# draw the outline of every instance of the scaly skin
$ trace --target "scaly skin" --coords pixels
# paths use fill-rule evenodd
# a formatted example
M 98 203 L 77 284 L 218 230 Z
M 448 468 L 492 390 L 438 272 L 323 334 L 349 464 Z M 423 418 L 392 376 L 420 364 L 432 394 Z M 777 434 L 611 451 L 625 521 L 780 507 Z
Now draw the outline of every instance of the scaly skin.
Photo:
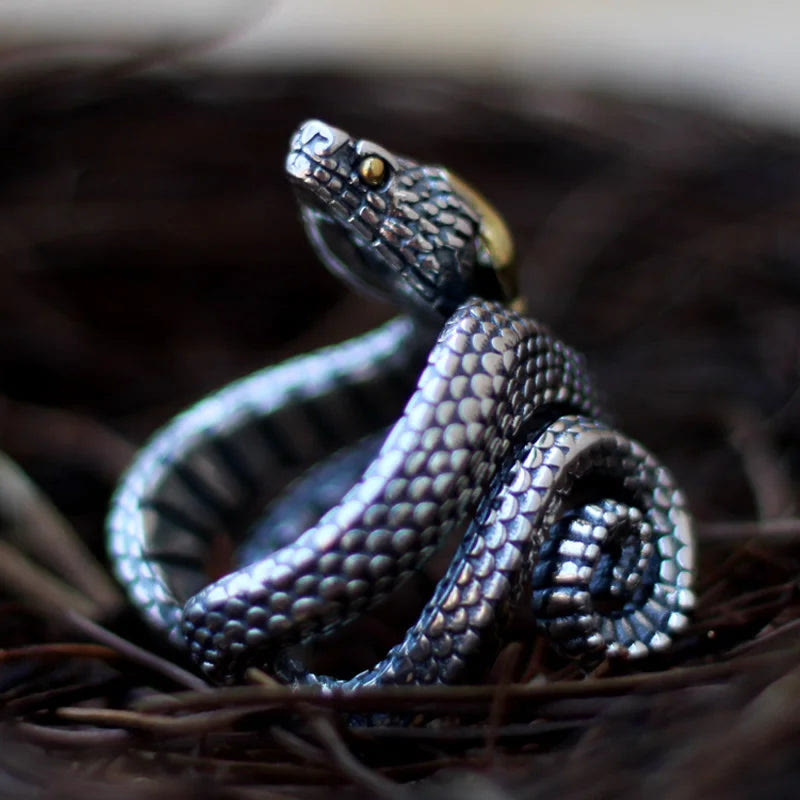
M 287 164 L 311 241 L 327 266 L 359 288 L 393 300 L 412 315 L 349 342 L 266 370 L 208 398 L 176 419 L 145 447 L 118 490 L 109 520 L 110 548 L 118 575 L 147 619 L 188 652 L 212 682 L 238 682 L 250 665 L 272 670 L 288 681 L 349 689 L 372 684 L 457 682 L 496 639 L 508 608 L 531 602 L 540 628 L 568 653 L 580 657 L 640 657 L 665 648 L 686 625 L 692 597 L 693 525 L 672 477 L 642 447 L 602 423 L 582 358 L 527 316 L 513 309 L 494 270 L 509 267 L 485 205 L 444 169 L 419 164 L 317 121 L 303 124 L 292 139 Z M 357 616 L 421 565 L 453 528 L 466 530 L 462 544 L 419 620 L 379 665 L 345 681 L 314 675 L 288 655 L 291 644 L 321 637 Z M 317 468 L 264 517 L 280 534 L 258 526 L 243 550 L 250 562 L 203 588 L 209 546 L 220 533 L 246 540 L 280 482 L 366 433 L 373 438 Z M 382 430 L 396 418 L 379 448 L 374 432 Z

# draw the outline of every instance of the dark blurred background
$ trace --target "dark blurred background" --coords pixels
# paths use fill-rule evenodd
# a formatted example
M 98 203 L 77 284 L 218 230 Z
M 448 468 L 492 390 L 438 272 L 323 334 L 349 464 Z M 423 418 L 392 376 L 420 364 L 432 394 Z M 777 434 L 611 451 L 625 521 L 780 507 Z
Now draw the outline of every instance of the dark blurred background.
M 737 652 L 766 658 L 775 642 L 790 643 L 788 660 L 763 668 L 734 666 L 750 683 L 721 682 L 713 694 L 664 695 L 642 707 L 586 712 L 571 736 L 507 746 L 516 771 L 495 773 L 498 785 L 513 785 L 521 796 L 581 796 L 591 766 L 617 770 L 602 797 L 636 789 L 649 766 L 683 798 L 701 790 L 747 793 L 772 780 L 777 796 L 789 796 L 798 776 L 788 755 L 800 736 L 798 724 L 779 712 L 800 700 L 797 675 L 800 446 L 800 143 L 791 130 L 792 110 L 753 101 L 752 80 L 730 78 L 730 93 L 718 90 L 726 47 L 710 47 L 706 110 L 696 60 L 686 57 L 686 82 L 665 79 L 636 96 L 599 72 L 586 90 L 520 74 L 506 66 L 491 75 L 485 66 L 499 53 L 482 40 L 474 60 L 456 53 L 469 68 L 430 69 L 415 47 L 401 75 L 391 51 L 382 70 L 364 68 L 374 51 L 345 63 L 347 42 L 366 40 L 373 51 L 390 38 L 370 16 L 354 29 L 338 18 L 339 63 L 319 64 L 319 49 L 282 67 L 249 57 L 218 64 L 217 28 L 155 42 L 131 23 L 138 41 L 101 49 L 64 34 L 56 13 L 51 44 L 8 48 L 0 89 L 0 447 L 41 491 L 33 499 L 0 469 L 0 529 L 11 545 L 0 557 L 0 648 L 41 646 L 76 638 L 40 612 L 50 579 L 24 570 L 42 561 L 29 542 L 57 540 L 59 523 L 76 530 L 104 571 L 103 518 L 119 473 L 148 435 L 183 407 L 235 377 L 290 355 L 364 331 L 394 312 L 353 296 L 318 264 L 304 238 L 282 169 L 288 136 L 300 120 L 315 115 L 425 161 L 445 163 L 482 190 L 505 215 L 515 235 L 529 311 L 585 353 L 621 429 L 641 439 L 675 471 L 700 522 L 700 606 L 693 631 L 671 665 L 739 664 Z M 127 709 L 140 690 L 140 673 L 113 673 L 114 692 L 86 690 L 95 679 L 70 661 L 44 667 L 36 658 L 0 672 L 0 703 L 18 735 L 60 752 L 51 732 L 64 733 L 53 692 L 80 685 L 93 705 Z M 112 601 L 79 608 L 158 653 L 160 644 Z M 638 66 L 649 30 L 634 14 L 620 30 L 639 43 L 608 61 Z M 561 775 L 550 755 L 579 761 L 573 783 Z M 678 23 L 654 54 L 652 69 L 662 62 L 682 28 Z M 286 5 L 279 5 L 275 29 L 291 41 Z M 626 762 L 612 742 L 626 742 L 639 760 Z M 474 768 L 467 745 L 450 766 Z M 772 753 L 779 763 L 750 758 L 751 747 Z M 221 771 L 211 792 L 233 792 Z M 32 784 L 35 770 L 23 770 L 17 792 Z M 48 570 L 73 585 L 69 572 L 50 562 Z M 368 752 L 361 759 L 383 771 L 382 758 Z M 542 30 L 564 30 L 555 15 Z M 698 784 L 691 776 L 716 763 Z M 490 17 L 476 10 L 473 28 Z M 65 42 L 83 57 L 66 58 Z M 269 57 L 288 57 L 286 43 Z M 431 19 L 447 22 L 434 3 Z M 459 28 L 457 42 L 473 41 Z

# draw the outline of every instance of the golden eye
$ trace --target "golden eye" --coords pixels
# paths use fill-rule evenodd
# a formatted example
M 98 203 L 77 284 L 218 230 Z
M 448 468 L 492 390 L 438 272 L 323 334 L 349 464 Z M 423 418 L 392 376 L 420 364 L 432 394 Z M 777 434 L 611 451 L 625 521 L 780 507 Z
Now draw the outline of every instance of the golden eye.
M 371 186 L 376 187 L 381 186 L 386 180 L 388 176 L 388 171 L 386 162 L 382 158 L 372 155 L 362 159 L 358 166 L 358 173 L 362 181 Z

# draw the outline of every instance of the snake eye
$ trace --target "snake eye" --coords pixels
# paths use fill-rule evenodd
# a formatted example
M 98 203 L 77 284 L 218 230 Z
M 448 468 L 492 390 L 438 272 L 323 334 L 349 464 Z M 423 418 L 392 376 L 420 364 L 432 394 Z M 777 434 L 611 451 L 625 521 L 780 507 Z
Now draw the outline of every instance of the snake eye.
M 369 155 L 362 159 L 358 166 L 358 173 L 361 180 L 368 185 L 372 187 L 380 187 L 388 180 L 389 174 L 389 170 L 388 165 L 384 159 L 374 155 Z

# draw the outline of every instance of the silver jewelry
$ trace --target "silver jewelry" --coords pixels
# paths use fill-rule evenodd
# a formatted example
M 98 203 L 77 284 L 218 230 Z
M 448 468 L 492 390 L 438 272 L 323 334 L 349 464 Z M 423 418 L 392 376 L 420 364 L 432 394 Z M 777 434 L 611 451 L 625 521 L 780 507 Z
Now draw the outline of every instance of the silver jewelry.
M 459 681 L 470 662 L 495 642 L 508 609 L 531 603 L 540 629 L 571 656 L 637 658 L 668 648 L 692 609 L 693 534 L 691 517 L 670 473 L 639 445 L 603 422 L 582 357 L 525 314 L 516 292 L 512 240 L 502 219 L 478 193 L 444 168 L 423 165 L 314 119 L 299 126 L 285 162 L 309 237 L 327 267 L 360 290 L 392 301 L 407 314 L 356 339 L 275 365 L 224 388 L 176 417 L 144 447 L 117 490 L 108 521 L 110 553 L 119 579 L 144 618 L 190 654 L 201 672 L 214 682 L 237 682 L 250 665 L 264 668 L 289 681 L 342 687 Z M 330 633 L 385 596 L 426 560 L 450 531 L 464 528 L 463 541 L 418 621 L 377 666 L 345 681 L 314 675 L 288 655 L 291 645 Z M 213 539 L 224 533 L 242 542 L 242 568 L 206 586 L 206 563 Z M 286 477 L 320 462 L 265 510 Z

